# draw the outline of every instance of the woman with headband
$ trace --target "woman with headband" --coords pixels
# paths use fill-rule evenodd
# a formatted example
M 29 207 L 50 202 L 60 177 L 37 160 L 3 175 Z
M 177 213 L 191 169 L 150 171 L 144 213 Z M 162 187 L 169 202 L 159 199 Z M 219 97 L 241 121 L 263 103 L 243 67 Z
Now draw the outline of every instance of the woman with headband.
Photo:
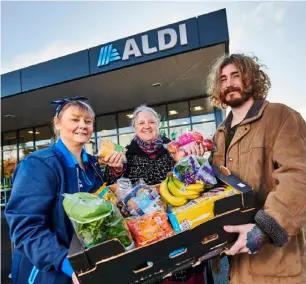
M 14 173 L 14 179 L 11 197 L 6 209 L 5 213 L 10 229 L 11 238 L 15 247 L 13 256 L 12 279 L 12 284 L 36 284 L 41 283 L 45 284 L 54 283 L 58 284 L 79 283 L 68 259 L 67 255 L 74 231 L 71 223 L 65 213 L 62 205 L 63 199 L 62 193 L 88 192 L 97 190 L 103 183 L 97 161 L 94 157 L 86 153 L 84 146 L 92 136 L 95 115 L 93 110 L 84 97 L 73 97 L 51 103 L 57 106 L 54 118 L 54 129 L 58 137 L 58 141 L 54 145 L 42 150 L 37 151 L 24 158 L 18 165 Z

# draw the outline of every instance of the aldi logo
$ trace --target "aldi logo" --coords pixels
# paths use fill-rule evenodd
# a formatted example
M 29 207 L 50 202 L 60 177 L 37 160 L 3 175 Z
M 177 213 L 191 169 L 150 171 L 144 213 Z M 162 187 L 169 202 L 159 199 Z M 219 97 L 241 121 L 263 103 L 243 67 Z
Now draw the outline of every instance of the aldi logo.
M 120 60 L 121 58 L 121 57 L 117 49 L 115 48 L 113 48 L 113 44 L 110 44 L 106 46 L 102 46 L 100 52 L 97 66 L 99 67 L 108 65 L 110 62 Z
M 140 58 L 146 55 L 156 54 L 156 53 L 175 48 L 181 46 L 188 45 L 188 41 L 186 25 L 185 23 L 179 25 L 177 30 L 173 28 L 166 28 L 156 31 L 158 32 L 143 35 L 136 41 L 136 37 L 127 39 L 124 43 L 120 48 L 120 51 L 111 44 L 106 45 L 101 47 L 98 59 L 97 67 L 101 67 L 106 66 L 112 62 L 120 60 L 124 61 L 128 61 L 132 57 L 136 58 Z

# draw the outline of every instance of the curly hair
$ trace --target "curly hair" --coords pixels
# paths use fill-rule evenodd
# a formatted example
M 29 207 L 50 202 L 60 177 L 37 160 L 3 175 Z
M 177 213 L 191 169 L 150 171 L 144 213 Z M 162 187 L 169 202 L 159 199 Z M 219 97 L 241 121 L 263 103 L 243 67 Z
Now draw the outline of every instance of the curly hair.
M 210 98 L 211 103 L 215 106 L 221 108 L 225 109 L 227 106 L 220 97 L 221 93 L 220 88 L 221 79 L 220 81 L 222 69 L 226 66 L 230 64 L 234 64 L 238 70 L 241 75 L 243 86 L 243 91 L 252 94 L 253 99 L 260 99 L 264 98 L 268 95 L 268 91 L 271 86 L 270 78 L 265 72 L 260 69 L 267 66 L 260 64 L 257 56 L 249 56 L 242 54 L 234 54 L 230 55 L 226 54 L 218 58 L 213 65 L 207 79 L 207 92 Z

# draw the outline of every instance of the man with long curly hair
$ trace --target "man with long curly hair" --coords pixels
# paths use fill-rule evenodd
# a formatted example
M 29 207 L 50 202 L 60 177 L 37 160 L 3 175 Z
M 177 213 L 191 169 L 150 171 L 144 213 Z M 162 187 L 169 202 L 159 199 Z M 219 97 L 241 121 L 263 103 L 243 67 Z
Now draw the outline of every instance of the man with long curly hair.
M 230 271 L 230 283 L 249 284 L 254 283 L 259 284 L 306 283 L 306 242 L 302 229 L 306 222 L 306 124 L 299 113 L 285 105 L 278 103 L 271 103 L 266 100 L 271 83 L 268 76 L 256 57 L 252 57 L 241 54 L 223 55 L 216 61 L 208 78 L 208 94 L 213 105 L 223 109 L 230 107 L 231 111 L 227 117 L 219 126 L 214 137 L 214 141 L 217 149 L 213 156 L 213 163 L 218 166 L 224 165 L 235 175 L 239 177 L 254 188 L 258 210 L 253 224 L 248 224 L 236 226 L 224 226 L 226 232 L 239 234 L 237 241 L 225 253 L 231 256 Z

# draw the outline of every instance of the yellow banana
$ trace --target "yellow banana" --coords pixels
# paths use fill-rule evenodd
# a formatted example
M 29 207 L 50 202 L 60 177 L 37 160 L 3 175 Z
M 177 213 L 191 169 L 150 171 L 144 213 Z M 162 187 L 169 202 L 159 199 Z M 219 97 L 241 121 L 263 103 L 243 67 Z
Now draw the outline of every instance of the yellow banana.
M 201 194 L 198 194 L 194 195 L 190 195 L 186 197 L 191 200 L 191 199 L 195 199 L 199 197 L 200 195 Z
M 175 185 L 179 188 L 184 188 L 189 191 L 195 191 L 197 195 L 198 194 L 204 191 L 204 184 L 193 184 L 189 185 L 186 187 L 184 183 L 173 177 L 172 179 Z
M 169 191 L 170 191 L 172 195 L 179 197 L 184 197 L 188 198 L 190 196 L 194 197 L 192 196 L 198 195 L 198 192 L 189 190 L 186 190 L 185 186 L 183 187 L 178 188 L 174 182 L 172 177 L 169 177 L 168 185 Z
M 187 190 L 197 191 L 199 193 L 204 191 L 204 184 L 191 184 L 187 186 L 186 189 Z
M 168 182 L 169 178 L 168 177 L 161 183 L 160 188 L 160 194 L 166 202 L 173 206 L 181 206 L 187 203 L 188 201 L 188 199 L 184 197 L 177 197 L 172 195 L 169 191 L 168 186 Z

